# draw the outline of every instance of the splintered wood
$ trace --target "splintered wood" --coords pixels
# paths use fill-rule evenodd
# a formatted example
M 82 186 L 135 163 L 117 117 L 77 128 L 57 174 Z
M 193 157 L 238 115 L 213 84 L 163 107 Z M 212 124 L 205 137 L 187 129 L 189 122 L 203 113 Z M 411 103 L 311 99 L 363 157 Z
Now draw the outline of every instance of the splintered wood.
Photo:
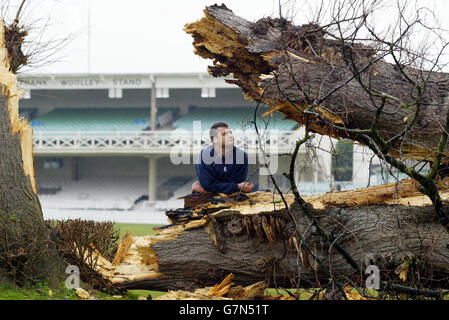
M 122 262 L 131 245 L 133 241 L 132 236 L 132 232 L 126 232 L 126 233 L 119 242 L 116 255 L 113 260 L 112 265 L 116 266 Z
M 157 257 L 151 245 L 160 241 L 166 241 L 174 238 L 173 237 L 159 236 L 152 237 L 150 236 L 132 238 L 129 236 L 121 240 L 122 248 L 128 248 L 125 250 L 118 250 L 114 261 L 116 264 L 112 263 L 100 254 L 92 244 L 90 252 L 85 251 L 83 254 L 86 262 L 90 264 L 88 259 L 96 260 L 95 267 L 95 271 L 99 273 L 103 278 L 109 280 L 112 284 L 116 284 L 127 281 L 139 280 L 164 276 L 158 270 Z
M 429 198 L 421 193 L 418 189 L 419 184 L 414 180 L 409 179 L 395 183 L 348 191 L 338 192 L 332 192 L 311 197 L 305 197 L 305 200 L 312 204 L 315 209 L 323 209 L 327 206 L 346 207 L 353 207 L 365 205 L 390 204 L 399 204 L 409 206 L 430 206 L 432 203 Z M 449 200 L 449 177 L 442 180 L 437 181 L 437 186 L 443 200 Z
M 175 291 L 170 291 L 164 295 L 154 299 L 155 300 L 269 300 L 267 299 L 291 300 L 291 297 L 273 296 L 265 295 L 265 290 L 267 287 L 266 283 L 262 281 L 246 287 L 236 286 L 232 283 L 234 276 L 231 272 L 221 283 L 211 287 L 201 288 L 197 289 L 193 292 L 181 291 L 183 290 Z
M 10 71 L 10 63 L 7 49 L 5 45 L 5 26 L 3 20 L 0 18 L 0 75 L 1 95 L 8 98 L 8 109 L 10 117 L 11 129 L 13 135 L 19 134 L 21 145 L 23 168 L 25 176 L 29 177 L 33 190 L 37 194 L 34 165 L 33 140 L 33 132 L 27 120 L 19 117 L 19 100 L 23 94 L 23 90 L 18 88 L 17 81 L 17 76 Z

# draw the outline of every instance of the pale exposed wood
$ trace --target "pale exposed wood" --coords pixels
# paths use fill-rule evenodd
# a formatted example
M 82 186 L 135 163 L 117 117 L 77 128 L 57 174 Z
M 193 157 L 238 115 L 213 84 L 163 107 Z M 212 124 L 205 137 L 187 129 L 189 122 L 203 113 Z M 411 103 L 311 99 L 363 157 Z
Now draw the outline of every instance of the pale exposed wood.
M 227 293 L 232 285 L 232 281 L 234 277 L 235 276 L 231 273 L 219 284 L 218 284 L 211 288 L 209 290 L 207 293 L 208 296 L 222 296 Z
M 219 296 L 210 296 L 203 294 L 199 293 L 195 293 L 184 291 L 175 291 L 169 290 L 167 294 L 158 297 L 153 300 L 231 300 L 230 298 L 226 298 Z
M 193 221 L 189 221 L 188 223 L 174 226 L 172 228 L 166 229 L 155 229 L 156 234 L 161 235 L 177 234 L 185 230 L 187 230 L 195 228 L 199 228 L 205 225 L 207 221 L 201 220 L 195 220 Z
M 269 296 L 265 296 L 264 292 L 266 288 L 266 283 L 262 281 L 246 287 L 238 286 L 233 286 L 232 281 L 235 276 L 231 273 L 219 284 L 214 285 L 213 287 L 209 287 L 196 289 L 193 293 L 180 290 L 181 291 L 170 291 L 166 294 L 155 299 L 156 300 L 232 300 L 253 300 L 257 299 L 270 298 Z
M 91 296 L 88 292 L 81 288 L 77 288 L 75 289 L 76 293 L 80 298 L 85 300 L 90 298 Z
M 323 209 L 327 206 L 343 206 L 354 207 L 363 205 L 386 204 L 392 204 L 396 203 L 405 204 L 413 197 L 419 197 L 423 199 L 422 204 L 418 204 L 418 202 L 410 202 L 415 205 L 429 205 L 432 203 L 424 200 L 428 197 L 424 197 L 418 189 L 419 184 L 413 180 L 403 180 L 399 182 L 356 190 L 337 192 L 332 192 L 311 197 L 305 197 L 308 202 L 316 209 Z M 448 191 L 449 193 L 449 178 L 446 178 L 437 182 L 437 186 L 443 198 L 445 198 Z
M 126 281 L 136 281 L 152 279 L 162 277 L 165 275 L 161 273 L 139 273 L 134 270 L 132 270 L 132 272 L 127 271 L 130 273 L 126 274 L 127 275 L 120 274 L 114 277 L 106 278 L 110 280 L 112 284 L 118 284 L 122 283 Z
M 117 252 L 112 263 L 112 265 L 116 266 L 122 262 L 130 247 L 133 241 L 132 236 L 132 232 L 127 232 L 122 238 L 119 243 L 118 245 Z
M 20 137 L 23 168 L 25 176 L 29 177 L 34 193 L 37 194 L 37 188 L 35 178 L 33 144 L 33 132 L 27 120 L 19 117 L 19 101 L 23 94 L 23 90 L 18 88 L 17 80 L 17 76 L 10 71 L 10 66 L 7 48 L 6 49 L 5 42 L 4 22 L 0 18 L 0 76 L 1 94 L 8 97 L 8 109 L 10 118 L 11 130 L 13 135 L 19 133 Z
M 112 278 L 113 274 L 115 268 L 110 261 L 109 261 L 104 257 L 101 254 L 94 246 L 93 244 L 90 244 L 90 249 L 87 249 L 82 252 L 81 253 L 82 249 L 78 248 L 75 243 L 73 245 L 75 249 L 75 253 L 80 257 L 82 256 L 84 260 L 89 265 L 94 265 L 95 271 L 99 273 L 103 277 L 107 279 Z

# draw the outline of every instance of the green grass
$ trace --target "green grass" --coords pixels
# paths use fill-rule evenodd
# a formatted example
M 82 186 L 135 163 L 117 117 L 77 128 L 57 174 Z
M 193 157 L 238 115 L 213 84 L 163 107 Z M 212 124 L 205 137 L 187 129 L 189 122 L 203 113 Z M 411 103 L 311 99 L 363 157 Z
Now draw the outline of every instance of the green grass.
M 152 298 L 156 298 L 163 295 L 167 293 L 168 292 L 159 291 L 141 290 L 128 290 L 127 293 L 128 295 L 130 300 L 137 300 L 139 296 L 144 297 L 151 295 Z
M 134 237 L 135 236 L 142 236 L 151 235 L 155 234 L 153 227 L 157 227 L 161 225 L 143 224 L 132 224 L 116 223 L 115 226 L 120 229 L 120 237 L 122 237 L 127 231 L 131 231 Z
M 0 286 L 0 300 L 82 300 L 77 295 L 74 289 L 68 289 L 63 285 L 60 286 L 65 289 L 57 290 L 53 290 L 46 284 L 39 283 L 32 286 L 19 287 L 10 285 L 6 285 Z M 91 295 L 94 299 L 101 300 L 137 300 L 139 296 L 146 297 L 150 295 L 155 298 L 166 293 L 162 292 L 143 290 L 130 290 L 125 293 L 120 294 L 120 298 L 97 291 Z
M 74 290 L 70 290 L 65 288 L 60 290 L 51 290 L 49 286 L 45 284 L 41 283 L 37 283 L 32 286 L 16 287 L 18 286 L 6 285 L 0 286 L 0 300 L 65 300 L 63 299 L 72 300 L 77 300 L 79 299 Z

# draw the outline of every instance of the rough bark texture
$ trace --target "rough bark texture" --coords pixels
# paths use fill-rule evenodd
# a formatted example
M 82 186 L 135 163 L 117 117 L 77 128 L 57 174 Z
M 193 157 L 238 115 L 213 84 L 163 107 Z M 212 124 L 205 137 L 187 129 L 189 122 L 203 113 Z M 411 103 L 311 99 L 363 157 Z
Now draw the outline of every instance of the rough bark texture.
M 287 202 L 300 226 L 300 233 L 325 266 L 319 266 L 312 256 L 302 249 L 297 255 L 302 240 L 293 234 L 294 226 L 279 196 L 273 197 L 272 193 L 257 192 L 240 199 L 227 196 L 214 196 L 194 204 L 194 208 L 184 208 L 167 213 L 173 224 L 156 230 L 157 236 L 134 237 L 120 264 L 115 266 L 101 257 L 98 271 L 118 287 L 129 289 L 188 290 L 215 284 L 230 273 L 234 274 L 234 283 L 241 285 L 248 285 L 262 280 L 270 286 L 291 287 L 298 274 L 298 261 L 301 268 L 301 286 L 305 287 L 328 283 L 330 273 L 352 277 L 359 276 L 340 254 L 323 242 L 302 212 L 294 203 L 294 196 L 287 195 Z M 330 194 L 306 198 L 323 228 L 346 249 L 361 266 L 375 263 L 381 270 L 381 276 L 398 278 L 394 271 L 408 258 L 420 259 L 421 275 L 433 277 L 433 285 L 447 286 L 449 255 L 447 251 L 449 236 L 433 217 L 432 210 L 424 196 L 419 199 L 412 195 L 409 199 L 404 193 L 398 201 L 411 201 L 412 205 L 394 205 L 388 187 L 383 192 L 377 188 L 371 189 L 374 201 L 371 205 L 366 205 L 367 194 L 364 190 L 340 193 Z M 344 198 L 351 200 L 344 205 Z M 332 206 L 336 201 L 340 207 Z
M 376 109 L 373 99 L 377 106 L 381 105 L 380 98 L 372 98 L 353 77 L 348 65 L 348 58 L 352 55 L 359 70 L 363 69 L 362 79 L 366 86 L 394 97 L 398 100 L 390 99 L 385 106 L 378 125 L 378 131 L 385 140 L 391 139 L 403 131 L 412 120 L 417 108 L 416 101 L 418 89 L 407 81 L 395 66 L 380 60 L 372 64 L 378 57 L 373 49 L 362 45 L 342 48 L 341 42 L 327 39 L 318 26 L 312 25 L 295 26 L 286 20 L 264 18 L 253 23 L 237 16 L 224 6 L 213 5 L 204 9 L 205 17 L 196 22 L 187 24 L 185 30 L 194 37 L 195 53 L 205 58 L 213 59 L 214 65 L 208 68 L 213 76 L 227 76 L 232 74 L 235 80 L 227 80 L 241 87 L 246 97 L 256 102 L 260 101 L 271 108 L 271 112 L 280 111 L 288 118 L 304 124 L 304 110 L 308 110 L 311 131 L 339 138 L 350 138 L 357 141 L 357 136 L 334 126 L 355 129 L 371 129 Z M 448 110 L 448 101 L 449 75 L 442 73 L 434 73 L 430 76 L 418 115 L 418 119 L 408 131 L 404 139 L 396 139 L 390 151 L 392 155 L 399 157 L 402 146 L 402 156 L 419 160 L 434 153 L 437 148 Z M 424 84 L 420 77 L 429 75 L 424 71 L 409 69 L 404 70 L 419 84 Z M 312 104 L 329 95 L 320 105 L 310 108 Z M 449 155 L 449 147 L 445 146 L 445 156 Z
M 9 59 L 5 44 L 3 23 L 0 19 L 0 83 L 1 87 L 0 106 L 0 204 L 1 234 L 0 253 L 3 263 L 13 264 L 4 266 L 9 273 L 23 280 L 42 279 L 49 279 L 54 280 L 54 276 L 59 270 L 60 262 L 56 253 L 51 249 L 50 240 L 50 231 L 44 222 L 43 215 L 37 193 L 33 161 L 33 150 L 32 131 L 25 119 L 19 119 L 18 108 L 18 102 L 21 96 L 21 91 L 17 86 L 17 78 L 9 69 Z
M 44 224 L 41 206 L 37 195 L 34 191 L 30 177 L 25 175 L 23 166 L 21 144 L 21 138 L 19 133 L 13 134 L 10 121 L 10 116 L 8 110 L 8 96 L 0 96 L 0 140 L 2 144 L 0 150 L 0 210 L 10 215 L 14 215 L 21 219 L 27 219 L 37 224 Z

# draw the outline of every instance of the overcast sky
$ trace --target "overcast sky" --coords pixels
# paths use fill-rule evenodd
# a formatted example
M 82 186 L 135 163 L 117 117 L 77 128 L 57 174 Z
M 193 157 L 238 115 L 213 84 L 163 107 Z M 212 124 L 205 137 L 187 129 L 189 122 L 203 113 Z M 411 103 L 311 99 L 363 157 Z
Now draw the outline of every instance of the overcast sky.
M 52 25 L 44 35 L 45 38 L 61 38 L 71 34 L 77 34 L 60 53 L 60 61 L 51 65 L 23 71 L 30 73 L 97 73 L 111 73 L 206 72 L 208 62 L 193 54 L 192 37 L 183 31 L 184 24 L 195 21 L 202 17 L 205 6 L 215 3 L 215 1 L 195 0 L 39 0 L 32 0 L 30 5 L 26 8 L 28 19 L 49 19 Z M 222 0 L 226 5 L 238 15 L 253 21 L 265 16 L 277 15 L 278 0 Z M 290 10 L 294 7 L 297 20 L 305 22 L 312 11 L 299 0 L 289 2 L 285 10 Z M 440 13 L 449 12 L 448 0 L 422 0 L 423 3 L 428 3 Z M 88 61 L 88 12 L 90 12 L 90 65 Z M 449 24 L 447 17 L 442 23 Z M 314 2 L 309 0 L 309 4 Z

